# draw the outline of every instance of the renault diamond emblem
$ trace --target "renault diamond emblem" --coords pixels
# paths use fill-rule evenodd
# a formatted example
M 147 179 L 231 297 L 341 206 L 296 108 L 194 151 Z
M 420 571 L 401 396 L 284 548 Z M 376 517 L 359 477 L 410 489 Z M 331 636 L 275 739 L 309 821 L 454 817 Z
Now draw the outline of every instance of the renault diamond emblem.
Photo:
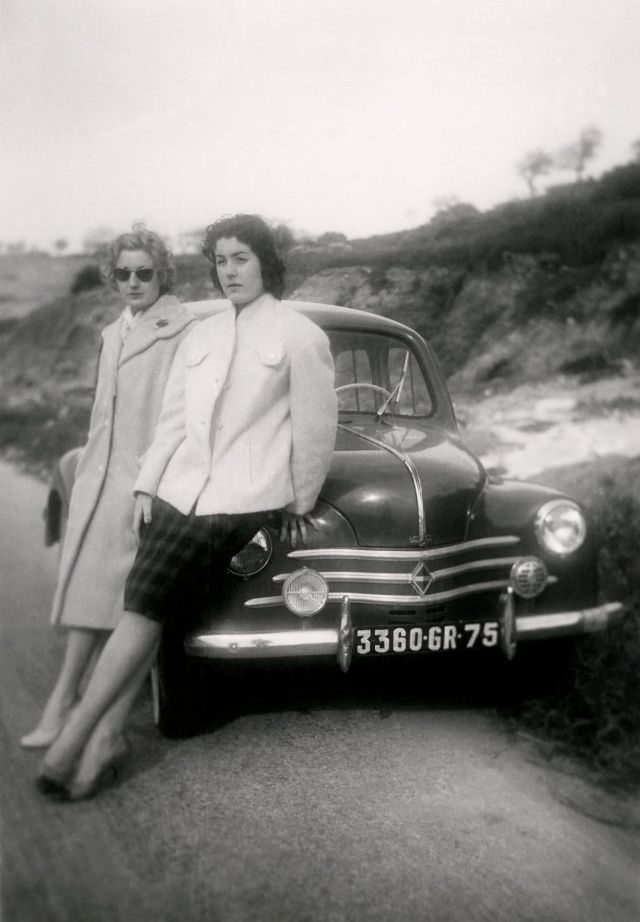
M 426 594 L 430 586 L 433 581 L 433 577 L 431 573 L 424 562 L 420 561 L 411 573 L 411 582 L 414 588 L 423 596 Z

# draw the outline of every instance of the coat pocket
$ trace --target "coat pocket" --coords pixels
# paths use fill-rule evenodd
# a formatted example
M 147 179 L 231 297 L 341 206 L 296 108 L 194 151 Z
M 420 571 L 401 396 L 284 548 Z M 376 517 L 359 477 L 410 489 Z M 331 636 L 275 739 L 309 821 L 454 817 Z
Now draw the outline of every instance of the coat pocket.
M 278 340 L 271 340 L 260 345 L 257 349 L 257 353 L 261 363 L 268 367 L 276 367 L 283 361 L 285 354 L 285 350 L 282 341 Z

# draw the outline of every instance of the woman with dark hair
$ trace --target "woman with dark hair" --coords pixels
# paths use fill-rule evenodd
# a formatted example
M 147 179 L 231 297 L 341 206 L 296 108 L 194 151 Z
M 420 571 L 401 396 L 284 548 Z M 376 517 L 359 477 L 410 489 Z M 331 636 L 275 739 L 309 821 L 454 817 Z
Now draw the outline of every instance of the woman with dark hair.
M 104 648 L 84 696 L 46 756 L 37 782 L 42 791 L 74 800 L 94 794 L 114 763 L 112 758 L 95 765 L 91 779 L 82 765 L 97 722 L 152 654 L 163 625 L 203 602 L 210 574 L 224 574 L 229 561 L 277 511 L 281 518 L 281 538 L 294 545 L 306 539 L 306 530 L 333 454 L 337 421 L 333 365 L 327 337 L 321 329 L 274 295 L 281 293 L 284 268 L 277 255 L 271 230 L 259 216 L 240 215 L 220 220 L 207 229 L 204 252 L 214 265 L 214 279 L 231 303 L 227 309 L 200 323 L 186 338 L 177 353 L 167 386 L 160 421 L 135 483 L 135 519 L 141 540 L 125 593 L 125 613 Z
M 207 227 L 202 250 L 203 255 L 213 264 L 211 275 L 214 286 L 219 291 L 224 293 L 224 287 L 218 276 L 216 254 L 215 250 L 217 242 L 222 238 L 236 238 L 246 244 L 259 260 L 264 290 L 278 299 L 282 298 L 284 287 L 285 266 L 277 252 L 272 231 L 266 223 L 256 216 L 239 214 L 235 216 L 225 216 Z
M 136 539 L 133 528 L 133 486 L 139 470 L 139 460 L 150 444 L 161 407 L 164 388 L 177 348 L 195 319 L 171 294 L 175 273 L 172 256 L 159 235 L 136 226 L 133 231 L 116 237 L 110 244 L 103 274 L 125 307 L 119 318 L 103 330 L 96 389 L 87 441 L 77 464 L 51 617 L 52 623 L 66 629 L 66 646 L 61 668 L 37 727 L 20 740 L 24 748 L 46 747 L 55 739 L 78 695 L 89 661 L 119 620 L 124 604 L 124 584 L 136 553 Z

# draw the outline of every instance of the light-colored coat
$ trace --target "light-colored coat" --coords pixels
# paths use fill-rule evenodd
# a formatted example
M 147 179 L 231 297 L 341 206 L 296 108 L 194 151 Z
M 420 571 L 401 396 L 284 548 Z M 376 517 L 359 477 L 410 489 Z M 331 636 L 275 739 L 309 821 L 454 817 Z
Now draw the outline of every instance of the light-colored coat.
M 242 513 L 284 508 L 299 514 L 309 512 L 314 506 L 329 467 L 335 445 L 337 416 L 333 363 L 327 337 L 319 327 L 285 303 L 265 294 L 237 314 L 233 307 L 198 324 L 181 345 L 165 392 L 165 400 L 157 431 L 135 484 L 135 490 L 158 496 L 185 514 L 195 508 L 197 515 Z
M 196 318 L 171 295 L 164 295 L 140 316 L 122 344 L 120 320 L 111 324 L 103 330 L 96 389 L 88 437 L 77 467 L 51 617 L 52 623 L 94 629 L 113 629 L 122 613 L 124 583 L 137 550 L 133 528 L 133 485 L 138 473 L 142 456 L 151 442 L 162 403 L 163 392 L 176 351 Z

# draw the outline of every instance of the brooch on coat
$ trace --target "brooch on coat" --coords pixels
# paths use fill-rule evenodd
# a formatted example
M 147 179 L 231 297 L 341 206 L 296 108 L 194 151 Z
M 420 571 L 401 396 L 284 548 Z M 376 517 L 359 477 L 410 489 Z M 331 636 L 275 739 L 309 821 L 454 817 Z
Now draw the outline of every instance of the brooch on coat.
M 160 319 L 155 322 L 155 326 L 159 328 L 166 327 L 169 323 L 170 322 L 166 319 Z

